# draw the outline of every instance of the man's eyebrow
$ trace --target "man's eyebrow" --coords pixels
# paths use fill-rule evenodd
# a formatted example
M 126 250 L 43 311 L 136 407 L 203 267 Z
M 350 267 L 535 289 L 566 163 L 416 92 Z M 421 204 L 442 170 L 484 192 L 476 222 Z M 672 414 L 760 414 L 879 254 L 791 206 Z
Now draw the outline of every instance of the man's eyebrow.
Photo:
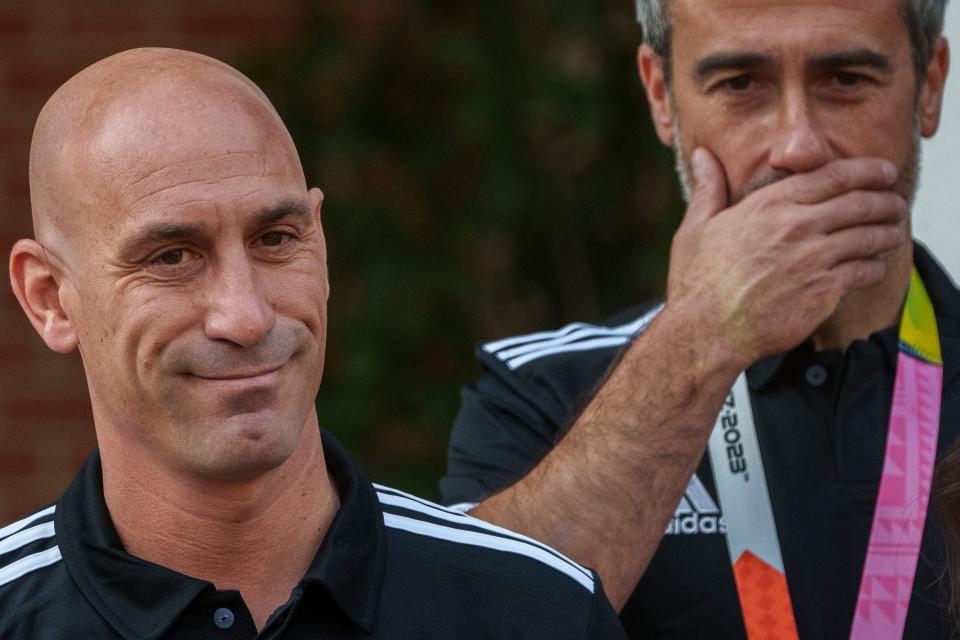
M 844 67 L 867 67 L 886 72 L 892 70 L 892 64 L 889 56 L 867 48 L 862 48 L 817 55 L 810 59 L 807 66 L 816 69 L 826 69 Z M 755 69 L 773 64 L 773 58 L 762 53 L 735 52 L 721 52 L 710 55 L 697 62 L 694 69 L 695 75 L 702 79 L 717 71 L 736 69 Z
M 753 69 L 771 65 L 773 61 L 772 57 L 763 54 L 748 52 L 718 52 L 710 55 L 698 61 L 694 68 L 694 73 L 700 80 L 717 71 L 735 69 Z
M 202 225 L 195 223 L 172 223 L 158 222 L 149 224 L 140 229 L 129 238 L 124 241 L 121 246 L 121 255 L 133 255 L 145 247 L 170 241 L 187 239 L 199 235 L 202 231 Z
M 893 68 L 889 56 L 867 48 L 860 48 L 847 51 L 842 51 L 815 56 L 808 62 L 808 67 L 819 69 L 824 69 L 844 67 L 867 67 L 882 71 L 889 71 Z
M 289 218 L 298 219 L 302 221 L 307 221 L 312 218 L 312 212 L 309 204 L 305 201 L 290 199 L 257 210 L 253 215 L 254 224 L 261 226 L 268 225 Z
M 171 241 L 184 240 L 201 236 L 205 230 L 201 223 L 181 223 L 157 222 L 145 225 L 122 243 L 120 249 L 121 254 L 126 256 L 135 255 L 144 248 Z M 260 209 L 254 212 L 252 219 L 254 226 L 265 226 L 289 218 L 298 219 L 303 222 L 307 222 L 312 219 L 312 212 L 309 204 L 305 201 L 290 199 Z

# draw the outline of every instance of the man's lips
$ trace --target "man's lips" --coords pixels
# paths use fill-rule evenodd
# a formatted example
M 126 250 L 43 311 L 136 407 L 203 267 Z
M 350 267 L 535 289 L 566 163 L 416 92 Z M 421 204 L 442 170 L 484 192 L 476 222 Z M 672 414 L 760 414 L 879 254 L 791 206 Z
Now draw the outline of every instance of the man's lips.
M 285 365 L 281 364 L 267 367 L 261 367 L 256 369 L 221 372 L 188 372 L 187 375 L 204 381 L 221 382 L 255 382 L 261 380 L 265 382 L 274 374 L 280 371 Z

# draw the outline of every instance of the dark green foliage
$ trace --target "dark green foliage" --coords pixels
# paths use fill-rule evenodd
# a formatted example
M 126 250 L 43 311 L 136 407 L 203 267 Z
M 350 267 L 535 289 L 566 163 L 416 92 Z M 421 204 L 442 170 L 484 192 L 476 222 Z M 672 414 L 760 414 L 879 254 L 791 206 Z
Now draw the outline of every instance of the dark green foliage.
M 458 388 L 480 374 L 471 356 L 476 342 L 579 320 L 596 320 L 661 291 L 670 237 L 682 210 L 670 154 L 655 138 L 634 65 L 640 29 L 633 21 L 630 2 L 606 3 L 566 0 L 480 0 L 475 2 L 388 0 L 311 1 L 301 38 L 288 49 L 251 62 L 244 69 L 271 97 L 298 144 L 309 182 L 325 189 L 324 224 L 328 243 L 332 289 L 326 377 L 318 401 L 321 422 L 344 440 L 374 478 L 433 498 L 443 466 L 447 435 L 459 401 Z

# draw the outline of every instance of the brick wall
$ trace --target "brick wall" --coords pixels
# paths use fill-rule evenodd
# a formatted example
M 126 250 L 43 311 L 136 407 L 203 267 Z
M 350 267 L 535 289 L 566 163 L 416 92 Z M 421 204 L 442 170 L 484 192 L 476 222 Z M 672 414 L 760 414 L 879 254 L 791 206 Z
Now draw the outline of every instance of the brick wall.
M 165 0 L 161 2 L 88 0 L 0 0 L 0 221 L 0 264 L 5 265 L 14 240 L 31 234 L 27 174 L 29 143 L 34 121 L 45 100 L 65 80 L 89 64 L 112 53 L 137 46 L 167 46 L 195 50 L 229 62 L 281 44 L 294 37 L 301 17 L 298 0 L 230 0 Z M 50 353 L 28 323 L 11 292 L 4 265 L 0 279 L 0 525 L 58 497 L 94 443 L 89 403 L 79 358 Z

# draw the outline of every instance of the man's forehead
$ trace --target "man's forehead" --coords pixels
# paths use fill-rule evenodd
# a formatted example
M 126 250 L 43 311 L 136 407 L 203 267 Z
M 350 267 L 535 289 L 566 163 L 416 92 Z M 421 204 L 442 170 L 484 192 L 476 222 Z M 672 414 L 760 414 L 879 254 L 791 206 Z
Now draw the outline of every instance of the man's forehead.
M 223 183 L 235 179 L 247 177 L 267 177 L 282 174 L 286 158 L 284 154 L 274 151 L 259 149 L 241 150 L 223 150 L 212 149 L 206 154 L 184 154 L 179 157 L 170 153 L 167 162 L 158 162 L 155 167 L 148 164 L 137 166 L 118 166 L 109 186 L 120 198 L 129 202 L 136 202 L 152 196 L 158 196 L 171 187 Z
M 234 207 L 276 192 L 304 191 L 303 178 L 295 152 L 276 128 L 264 125 L 234 101 L 222 108 L 186 107 L 179 113 L 146 113 L 118 119 L 123 126 L 104 128 L 104 133 L 93 143 L 89 168 L 92 184 L 96 184 L 102 200 L 113 204 L 104 211 L 111 217 L 137 216 L 146 211 L 175 211 L 188 203 L 229 203 Z M 127 129 L 137 130 L 137 143 L 130 143 Z
M 671 0 L 674 41 L 676 45 L 674 52 L 723 48 L 772 54 L 788 49 L 810 55 L 820 55 L 831 50 L 850 50 L 860 48 L 870 48 L 871 44 L 887 49 L 897 43 L 908 43 L 908 35 L 898 0 L 833 0 L 829 2 L 800 0 Z
M 89 134 L 87 153 L 100 163 L 130 170 L 132 164 L 143 164 L 146 171 L 178 162 L 233 153 L 270 153 L 282 146 L 285 131 L 274 114 L 243 86 L 219 82 L 181 85 L 171 82 L 144 87 L 134 95 L 126 96 L 104 112 Z
M 821 24 L 840 19 L 867 18 L 891 24 L 903 25 L 900 0 L 832 0 L 828 1 L 802 0 L 669 0 L 671 19 L 675 27 L 687 23 L 701 25 L 710 23 L 727 28 L 759 22 L 779 22 L 783 28 L 814 28 Z
M 839 8 L 868 9 L 876 8 L 882 10 L 893 8 L 899 10 L 900 0 L 871 0 L 867 2 L 861 0 L 688 0 L 664 0 L 669 6 L 672 15 L 678 11 L 703 9 L 708 10 L 747 11 L 774 11 L 795 12 L 800 9 L 811 8 L 821 10 L 826 10 Z
M 232 202 L 234 206 L 279 193 L 304 193 L 301 176 L 290 163 L 288 157 L 281 152 L 256 150 L 221 152 L 187 158 L 170 163 L 130 168 L 115 175 L 108 189 L 108 195 L 117 205 L 118 210 L 135 214 L 144 210 L 174 209 L 190 203 L 209 203 Z

